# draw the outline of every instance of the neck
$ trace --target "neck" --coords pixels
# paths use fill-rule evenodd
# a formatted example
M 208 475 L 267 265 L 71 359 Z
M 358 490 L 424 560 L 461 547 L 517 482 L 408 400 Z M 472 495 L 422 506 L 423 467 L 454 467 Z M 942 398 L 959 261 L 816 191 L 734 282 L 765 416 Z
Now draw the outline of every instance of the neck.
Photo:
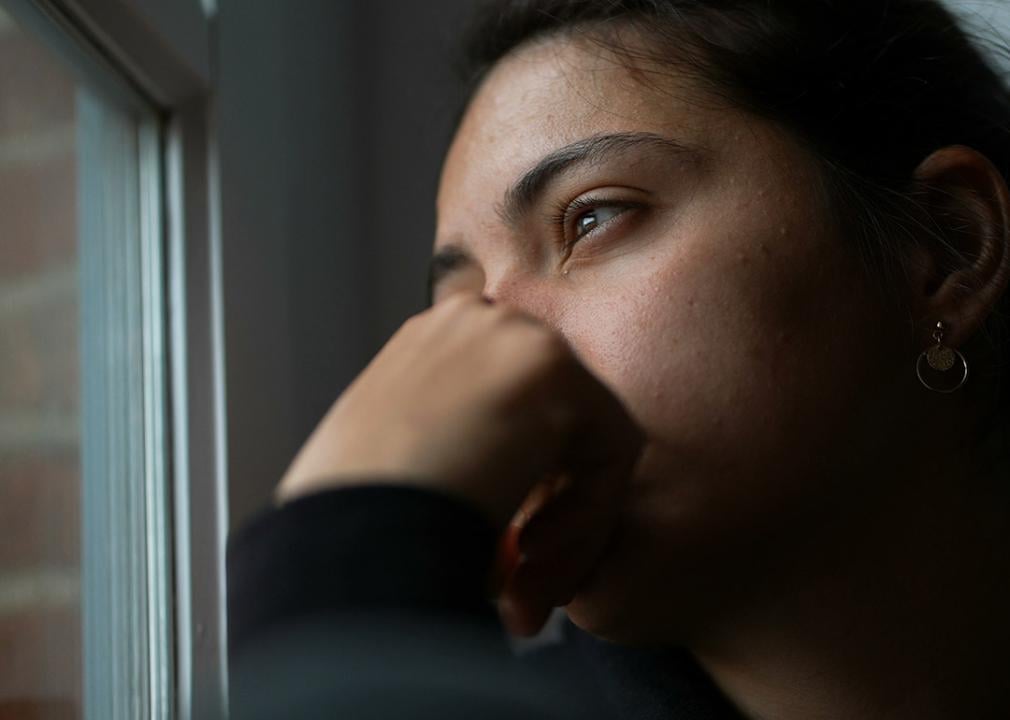
M 905 719 L 938 720 L 971 717 L 979 720 L 1010 717 L 1010 694 L 1005 683 L 1010 671 L 1005 649 L 1010 645 L 1010 538 L 1005 467 L 966 462 L 970 452 L 955 453 L 949 444 L 918 444 L 929 449 L 922 463 L 877 469 L 878 487 L 900 489 L 889 495 L 873 497 L 874 513 L 861 516 L 858 532 L 852 533 L 850 517 L 812 538 L 799 566 L 819 568 L 818 576 L 798 582 L 773 582 L 765 597 L 721 622 L 719 631 L 693 648 L 699 660 L 723 691 L 748 717 L 763 720 Z

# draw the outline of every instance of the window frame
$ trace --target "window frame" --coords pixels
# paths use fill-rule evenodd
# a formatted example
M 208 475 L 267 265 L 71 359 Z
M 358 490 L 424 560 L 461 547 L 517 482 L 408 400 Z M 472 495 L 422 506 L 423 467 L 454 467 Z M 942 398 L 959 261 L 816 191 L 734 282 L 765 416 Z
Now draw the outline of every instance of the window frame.
M 211 131 L 214 105 L 211 62 L 214 22 L 214 3 L 186 0 L 3 0 L 5 8 L 23 25 L 59 51 L 101 91 L 126 106 L 154 107 L 160 116 L 160 129 L 142 129 L 141 152 L 156 153 L 160 177 L 138 189 L 145 209 L 140 223 L 155 222 L 161 227 L 141 229 L 141 235 L 161 232 L 163 257 L 144 259 L 147 286 L 161 289 L 161 317 L 148 318 L 152 332 L 143 340 L 148 351 L 165 352 L 167 378 L 151 378 L 165 387 L 168 412 L 164 428 L 152 417 L 145 418 L 146 432 L 160 434 L 168 467 L 148 469 L 164 474 L 168 489 L 169 543 L 161 557 L 148 558 L 153 563 L 168 562 L 169 588 L 148 587 L 168 601 L 151 622 L 164 623 L 170 633 L 171 659 L 155 655 L 148 659 L 148 677 L 163 676 L 167 695 L 149 709 L 153 715 L 183 719 L 227 717 L 227 665 L 225 551 L 228 523 L 220 212 L 216 145 Z

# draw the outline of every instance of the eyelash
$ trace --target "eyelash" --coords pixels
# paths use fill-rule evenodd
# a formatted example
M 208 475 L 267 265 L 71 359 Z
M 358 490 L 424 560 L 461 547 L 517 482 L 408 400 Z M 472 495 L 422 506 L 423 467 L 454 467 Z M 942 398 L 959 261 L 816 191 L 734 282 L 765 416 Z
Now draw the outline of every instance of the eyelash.
M 636 204 L 604 198 L 586 197 L 577 199 L 569 203 L 559 205 L 549 219 L 552 225 L 557 229 L 562 247 L 565 252 L 569 252 L 578 242 L 587 237 L 619 217 L 624 211 L 640 207 Z M 591 229 L 581 236 L 568 237 L 568 227 L 570 222 L 579 219 L 581 211 L 599 209 L 605 207 L 622 209 L 620 214 Z

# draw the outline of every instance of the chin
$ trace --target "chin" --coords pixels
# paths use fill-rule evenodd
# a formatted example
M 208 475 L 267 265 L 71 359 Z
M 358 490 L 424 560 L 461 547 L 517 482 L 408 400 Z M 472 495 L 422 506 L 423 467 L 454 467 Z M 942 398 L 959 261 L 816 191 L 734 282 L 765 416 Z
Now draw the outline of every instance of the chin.
M 689 646 L 705 633 L 703 628 L 717 626 L 727 603 L 739 595 L 739 575 L 746 573 L 732 561 L 739 553 L 727 552 L 714 541 L 725 528 L 685 523 L 683 515 L 671 514 L 661 518 L 644 508 L 619 527 L 592 574 L 587 577 L 564 610 L 575 625 L 598 638 L 625 646 L 668 645 Z
M 626 646 L 693 646 L 706 636 L 705 628 L 717 626 L 722 607 L 717 596 L 701 587 L 705 584 L 682 580 L 674 585 L 670 578 L 686 577 L 671 569 L 661 569 L 646 577 L 629 575 L 626 571 L 627 563 L 613 562 L 601 567 L 564 608 L 571 622 L 584 631 L 602 640 Z
M 650 633 L 642 632 L 634 632 L 631 628 L 623 627 L 618 618 L 607 612 L 601 612 L 601 608 L 590 600 L 577 596 L 571 603 L 565 606 L 564 610 L 571 622 L 582 630 L 599 639 L 612 643 L 627 646 L 635 646 L 644 645 L 650 642 L 655 642 L 654 638 L 645 638 Z
M 667 639 L 668 634 L 663 618 L 658 617 L 645 606 L 659 597 L 657 593 L 660 587 L 649 587 L 652 583 L 643 583 L 647 578 L 636 577 L 634 557 L 627 531 L 619 532 L 592 574 L 587 577 L 578 591 L 564 609 L 570 620 L 581 629 L 600 639 L 624 645 L 643 645 Z

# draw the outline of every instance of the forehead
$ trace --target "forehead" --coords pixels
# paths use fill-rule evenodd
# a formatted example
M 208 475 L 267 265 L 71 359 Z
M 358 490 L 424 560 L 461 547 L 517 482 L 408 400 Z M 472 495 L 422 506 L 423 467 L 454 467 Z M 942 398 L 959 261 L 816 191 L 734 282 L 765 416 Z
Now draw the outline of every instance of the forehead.
M 701 93 L 668 65 L 659 66 L 616 53 L 587 38 L 559 37 L 525 46 L 503 59 L 492 69 L 467 110 L 444 164 L 438 203 L 440 217 L 473 196 L 475 187 L 502 193 L 507 184 L 549 152 L 591 136 L 612 133 L 645 132 L 687 141 L 694 146 L 707 147 L 733 112 L 709 98 L 700 103 Z

